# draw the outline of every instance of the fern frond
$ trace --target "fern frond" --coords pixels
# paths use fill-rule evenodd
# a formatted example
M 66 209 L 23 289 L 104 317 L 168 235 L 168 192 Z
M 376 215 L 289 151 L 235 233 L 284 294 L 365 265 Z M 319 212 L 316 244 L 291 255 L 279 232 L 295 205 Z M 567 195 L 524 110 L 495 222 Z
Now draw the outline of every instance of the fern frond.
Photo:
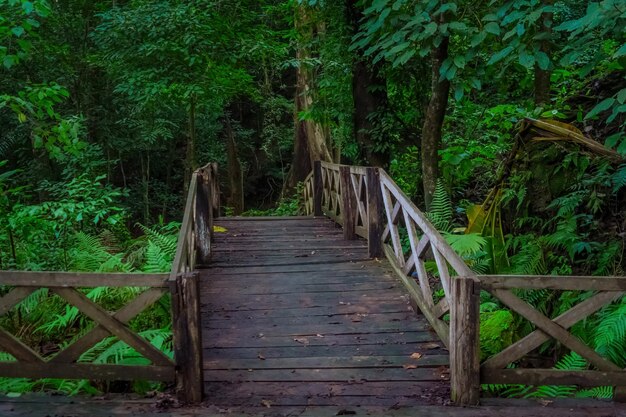
M 453 210 L 450 198 L 441 180 L 438 180 L 433 197 L 431 202 L 430 209 L 427 215 L 429 219 L 438 230 L 446 232 L 451 230 L 452 226 Z

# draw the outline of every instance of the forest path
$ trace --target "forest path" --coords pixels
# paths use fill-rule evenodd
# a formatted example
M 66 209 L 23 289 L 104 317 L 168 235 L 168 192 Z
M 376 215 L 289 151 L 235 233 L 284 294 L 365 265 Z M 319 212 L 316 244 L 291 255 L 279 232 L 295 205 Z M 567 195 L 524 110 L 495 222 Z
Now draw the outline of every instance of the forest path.
M 209 404 L 226 407 L 369 406 L 405 407 L 446 402 L 449 397 L 448 374 L 448 353 L 424 317 L 412 309 L 402 283 L 396 279 L 386 260 L 369 260 L 366 240 L 345 241 L 340 228 L 327 218 L 294 217 L 290 218 L 217 218 L 214 224 L 227 230 L 215 233 L 211 267 L 200 272 L 204 358 L 205 396 Z

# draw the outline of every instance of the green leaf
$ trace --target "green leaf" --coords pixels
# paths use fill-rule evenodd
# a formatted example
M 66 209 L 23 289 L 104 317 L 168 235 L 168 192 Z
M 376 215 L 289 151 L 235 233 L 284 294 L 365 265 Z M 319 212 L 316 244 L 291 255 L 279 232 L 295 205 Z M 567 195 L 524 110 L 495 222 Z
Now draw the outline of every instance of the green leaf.
M 20 26 L 16 26 L 11 29 L 11 31 L 14 35 L 18 37 L 22 36 L 25 32 L 24 28 Z
M 487 33 L 486 31 L 482 31 L 473 36 L 471 40 L 471 47 L 474 47 L 482 43 L 485 39 L 487 35 Z
M 33 12 L 34 8 L 33 3 L 29 1 L 26 1 L 22 3 L 22 7 L 23 11 L 27 14 L 31 14 Z
M 626 55 L 626 44 L 623 44 L 615 53 L 613 57 L 616 58 Z
M 497 36 L 500 35 L 501 31 L 499 26 L 498 24 L 494 22 L 489 22 L 491 23 L 486 24 L 484 28 L 485 31 L 489 33 L 493 34 Z
M 449 26 L 450 29 L 461 32 L 465 32 L 467 29 L 467 28 L 466 24 L 461 22 L 456 21 L 450 23 Z
M 589 119 L 594 117 L 600 113 L 608 109 L 614 104 L 615 100 L 613 97 L 605 99 L 598 104 L 585 116 L 585 120 Z
M 424 30 L 424 34 L 427 36 L 431 36 L 433 34 L 437 31 L 437 24 L 434 22 L 430 22 L 429 24 L 425 26 Z
M 496 63 L 503 59 L 507 56 L 512 52 L 514 48 L 511 46 L 509 46 L 493 55 L 487 63 L 487 65 L 491 65 Z
M 519 64 L 529 69 L 533 67 L 535 63 L 535 57 L 527 52 L 526 50 L 522 50 L 519 55 L 518 60 Z
M 461 55 L 458 55 L 454 57 L 454 62 L 455 66 L 461 69 L 463 69 L 465 66 L 466 62 L 465 57 Z
M 550 60 L 548 56 L 545 52 L 541 51 L 538 51 L 535 56 L 538 65 L 541 70 L 548 70 L 548 69 L 550 65 Z
M 626 88 L 622 89 L 617 93 L 617 99 L 620 104 L 624 104 L 624 103 L 626 100 Z
M 464 88 L 462 84 L 458 84 L 455 88 L 454 97 L 456 101 L 460 101 L 463 97 L 464 93 Z
M 402 51 L 408 47 L 409 45 L 410 47 L 410 42 L 404 42 L 398 45 L 397 45 L 389 50 L 388 54 L 390 55 L 394 55 Z
M 605 142 L 605 146 L 612 149 L 613 148 L 615 147 L 619 139 L 621 138 L 622 134 L 621 132 L 612 135 L 606 138 Z

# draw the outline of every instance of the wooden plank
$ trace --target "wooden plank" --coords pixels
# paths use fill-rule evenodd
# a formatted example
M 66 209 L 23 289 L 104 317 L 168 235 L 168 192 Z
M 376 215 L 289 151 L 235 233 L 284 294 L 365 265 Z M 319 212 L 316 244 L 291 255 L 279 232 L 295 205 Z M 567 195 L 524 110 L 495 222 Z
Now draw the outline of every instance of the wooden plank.
M 39 287 L 43 288 L 62 287 L 81 287 L 85 288 L 98 287 L 158 287 L 167 288 L 167 282 L 168 274 L 141 274 L 119 273 L 95 273 L 73 272 L 44 272 L 22 271 L 0 271 L 0 285 L 24 287 Z
M 451 394 L 452 401 L 459 405 L 477 405 L 480 398 L 480 357 L 479 334 L 479 322 L 480 288 L 476 282 L 470 278 L 458 277 L 451 282 L 451 305 L 452 303 L 450 322 L 450 360 Z
M 578 290 L 584 291 L 588 290 L 605 291 L 626 291 L 626 277 L 609 277 L 587 276 L 530 276 L 482 275 L 477 277 L 479 278 L 483 286 L 496 289 L 547 289 L 577 291 Z
M 416 267 L 416 272 L 418 276 L 420 290 L 425 303 L 432 308 L 434 305 L 432 293 L 430 286 L 429 278 L 424 265 L 419 258 L 417 254 L 419 245 L 417 241 L 417 235 L 413 221 L 408 215 L 408 213 L 404 212 L 405 219 L 411 250 L 411 256 Z M 406 267 L 403 270 L 406 276 Z
M 537 348 L 550 339 L 550 336 L 540 330 L 536 330 L 506 348 L 496 355 L 486 360 L 482 365 L 482 369 L 495 369 L 504 368 L 509 364 L 516 361 L 521 358 L 527 353 Z M 555 318 L 554 322 L 565 329 L 568 329 L 581 320 L 599 310 L 607 304 L 620 298 L 625 294 L 622 292 L 613 293 L 607 292 L 602 292 L 576 305 L 566 312 Z
M 304 315 L 333 317 L 338 315 L 353 314 L 399 313 L 413 310 L 407 303 L 389 302 L 380 302 L 369 305 L 348 304 L 336 306 L 324 306 L 288 308 L 241 308 L 236 310 L 216 309 L 214 310 L 210 308 L 210 304 L 203 305 L 203 314 L 216 318 L 261 316 L 264 317 L 295 317 Z
M 36 290 L 36 288 L 30 287 L 16 287 L 11 290 L 6 294 L 0 298 L 0 316 L 5 314 Z
M 187 246 L 187 238 L 193 227 L 192 226 L 193 219 L 192 212 L 195 205 L 194 200 L 196 196 L 197 184 L 197 172 L 194 172 L 191 178 L 185 204 L 183 219 L 179 233 L 177 247 L 173 263 L 172 264 L 172 270 L 169 276 L 169 280 L 173 282 L 179 272 L 183 272 L 188 269 L 193 269 L 194 265 L 187 265 L 187 252 L 196 249 L 191 247 Z
M 419 368 L 436 367 L 448 365 L 448 355 L 425 355 L 418 359 L 412 359 L 409 354 L 405 356 L 371 356 L 325 357 L 287 358 L 276 358 L 232 359 L 210 359 L 204 361 L 204 369 L 218 370 L 279 369 L 341 369 L 364 368 L 399 368 L 416 366 Z
M 362 322 L 353 323 L 292 325 L 256 325 L 252 324 L 245 326 L 237 324 L 229 328 L 205 328 L 203 334 L 207 337 L 217 336 L 247 338 L 273 337 L 284 336 L 324 337 L 331 335 L 361 335 L 391 333 L 421 332 L 430 330 L 430 326 L 425 320 L 422 322 L 405 320 L 405 321 L 369 324 L 361 324 Z
M 387 216 L 387 226 L 389 230 L 395 257 L 400 266 L 404 266 L 404 259 L 399 235 L 397 225 L 394 218 L 392 211 L 395 212 L 397 207 L 401 207 L 398 200 L 393 206 L 392 203 L 390 193 L 386 187 L 382 187 L 382 195 L 385 208 L 385 212 Z
M 255 381 L 262 382 L 285 381 L 443 381 L 448 379 L 447 370 L 436 368 L 420 368 L 410 369 L 382 368 L 376 369 L 360 368 L 352 369 L 295 369 L 289 373 L 282 370 L 255 370 L 251 372 L 246 370 L 227 371 L 219 370 L 204 370 L 204 377 L 206 382 L 221 381 Z
M 262 383 L 250 382 L 241 382 L 234 384 L 225 384 L 221 382 L 206 382 L 207 393 L 214 394 L 213 399 L 226 398 L 231 401 L 237 398 L 244 398 L 256 395 L 271 397 L 288 397 L 302 395 L 309 397 L 315 396 L 336 397 L 349 396 L 364 399 L 368 396 L 379 398 L 399 396 L 418 396 L 425 393 L 434 394 L 433 390 L 441 389 L 445 393 L 447 389 L 445 382 L 423 381 L 355 381 L 347 384 L 343 381 L 335 382 L 320 382 L 310 381 L 304 382 L 294 381 L 286 382 L 266 382 Z M 425 414 L 417 414 L 414 416 L 431 416 L 426 412 Z M 454 410 L 458 409 L 453 407 L 447 407 Z M 389 415 L 385 412 L 384 416 Z
M 326 316 L 282 317 L 259 317 L 255 315 L 251 315 L 240 317 L 215 317 L 207 316 L 207 319 L 203 321 L 205 329 L 213 329 L 246 328 L 252 326 L 285 326 L 298 325 L 302 326 L 313 325 L 337 325 L 342 324 L 346 325 L 361 324 L 369 326 L 376 326 L 379 324 L 396 323 L 417 320 L 418 324 L 426 322 L 425 318 L 415 314 L 411 311 L 397 313 L 346 314 Z
M 12 378 L 31 378 L 35 379 L 44 378 L 75 379 L 84 379 L 118 381 L 148 380 L 151 381 L 174 381 L 174 366 L 156 366 L 152 365 L 148 366 L 139 366 L 121 365 L 95 364 L 77 363 L 60 365 L 52 363 L 48 363 L 0 362 L 0 375 Z
M 14 357 L 21 363 L 30 363 L 39 364 L 43 363 L 43 360 L 36 352 L 26 345 L 13 335 L 2 329 L 0 329 L 0 348 Z M 7 376 L 11 375 L 5 375 L 0 373 L 0 375 Z
M 194 230 L 197 236 L 196 258 L 200 264 L 208 264 L 211 257 L 211 246 L 212 226 L 213 222 L 212 218 L 213 212 L 211 205 L 211 196 L 210 173 L 199 169 L 196 180 L 198 181 L 195 199 L 194 214 Z
M 437 336 L 431 332 L 404 332 L 403 334 L 395 333 L 376 333 L 351 335 L 301 336 L 296 337 L 288 336 L 262 336 L 239 338 L 236 334 L 232 335 L 225 334 L 221 335 L 213 333 L 203 334 L 203 338 L 204 348 L 250 347 L 263 348 L 275 347 L 318 346 L 342 346 L 365 345 L 394 344 L 405 344 L 431 342 L 438 342 Z
M 430 307 L 422 295 L 419 287 L 413 279 L 408 277 L 404 274 L 400 265 L 398 265 L 392 250 L 388 245 L 384 245 L 384 250 L 388 260 L 392 268 L 403 283 L 412 299 L 417 303 L 422 313 L 433 327 L 437 334 L 441 339 L 445 346 L 449 346 L 450 341 L 449 336 L 449 326 L 434 315 L 430 308 Z
M 139 353 L 151 361 L 154 365 L 163 366 L 168 366 L 173 363 L 170 359 L 148 342 L 132 331 L 121 322 L 111 316 L 99 306 L 95 304 L 83 294 L 72 288 L 54 288 L 54 292 L 79 309 L 84 314 L 99 324 L 103 326 L 112 334 L 132 347 Z
M 314 161 L 313 166 L 313 216 L 323 216 L 322 205 L 323 183 L 322 175 L 321 161 Z
M 301 344 L 297 346 L 265 347 L 226 347 L 208 348 L 204 350 L 204 360 L 245 359 L 254 359 L 258 360 L 260 355 L 268 359 L 320 357 L 332 357 L 369 356 L 373 357 L 400 356 L 409 356 L 416 352 L 426 355 L 446 355 L 443 345 L 432 341 L 426 341 L 417 343 L 386 345 L 312 345 L 305 346 Z
M 382 243 L 382 237 L 383 215 L 384 205 L 380 185 L 379 171 L 378 168 L 367 168 L 366 173 L 367 205 L 367 232 L 368 250 L 371 258 L 379 258 L 383 256 Z
M 343 236 L 345 240 L 351 240 L 355 239 L 356 213 L 357 208 L 356 205 L 356 197 L 352 187 L 349 167 L 345 166 L 340 166 L 341 210 L 341 214 L 343 222 Z
M 178 275 L 172 295 L 172 306 L 174 321 L 173 325 L 174 345 L 174 355 L 176 362 L 176 391 L 178 399 L 185 403 L 198 403 L 202 401 L 203 394 L 202 357 L 202 330 L 200 315 L 200 303 L 198 287 L 198 273 Z
M 437 266 L 437 270 L 439 274 L 440 281 L 446 298 L 450 299 L 450 276 L 446 260 L 439 251 L 433 244 L 431 240 L 431 246 L 434 258 Z
M 77 361 L 84 352 L 104 338 L 110 335 L 110 332 L 103 326 L 99 324 L 96 327 L 54 356 L 49 362 L 58 364 L 65 363 L 71 363 Z M 143 292 L 130 302 L 115 313 L 113 317 L 121 322 L 126 324 L 148 307 L 160 299 L 165 293 L 166 289 L 156 288 L 152 288 Z
M 563 328 L 549 319 L 522 300 L 513 294 L 509 290 L 493 289 L 489 291 L 503 303 L 530 321 L 536 326 L 564 345 L 584 358 L 599 369 L 603 371 L 621 371 L 619 367 L 601 356 Z
M 326 283 L 314 282 L 291 286 L 281 286 L 277 288 L 271 288 L 266 281 L 262 284 L 242 287 L 238 292 L 242 295 L 266 295 L 273 294 L 278 295 L 283 294 L 320 293 L 351 292 L 364 292 L 368 293 L 374 291 L 389 290 L 398 288 L 397 284 L 384 281 L 378 282 L 369 279 L 365 281 L 349 283 L 341 282 L 341 280 L 337 283 Z M 228 286 L 213 286 L 209 287 L 203 286 L 201 290 L 201 294 L 211 297 L 223 293 L 225 288 L 235 288 L 241 285 L 237 283 L 227 282 Z M 273 281 L 277 284 L 280 282 Z
M 549 369 L 486 369 L 481 372 L 481 382 L 488 384 L 518 384 L 538 386 L 543 385 L 577 385 L 583 387 L 606 386 L 626 386 L 626 371 L 621 370 L 613 371 L 572 371 Z

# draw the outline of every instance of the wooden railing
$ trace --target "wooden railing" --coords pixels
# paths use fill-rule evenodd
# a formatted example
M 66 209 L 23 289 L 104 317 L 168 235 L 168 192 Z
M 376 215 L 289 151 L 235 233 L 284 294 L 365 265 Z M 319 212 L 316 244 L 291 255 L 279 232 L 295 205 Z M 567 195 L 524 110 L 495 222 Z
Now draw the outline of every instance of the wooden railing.
M 618 277 L 498 276 L 476 275 L 452 248 L 432 224 L 426 215 L 417 208 L 385 171 L 379 168 L 357 167 L 317 162 L 306 182 L 304 199 L 307 214 L 326 215 L 344 227 L 344 238 L 351 239 L 358 235 L 367 239 L 371 257 L 376 257 L 384 253 L 393 269 L 406 287 L 412 300 L 427 319 L 450 352 L 451 397 L 454 402 L 463 405 L 479 403 L 481 384 L 497 384 L 615 386 L 614 400 L 625 401 L 626 371 L 601 356 L 566 330 L 610 303 L 623 297 L 626 290 L 626 278 Z M 479 311 L 481 291 L 487 291 L 504 305 L 531 323 L 537 330 L 481 363 L 479 341 Z M 554 340 L 587 360 L 597 370 L 565 371 L 550 369 L 533 369 L 507 368 L 548 340 Z M 546 317 L 514 294 L 511 289 L 541 289 L 599 291 L 594 295 L 554 319 Z M 428 271 L 426 265 L 427 260 L 433 269 Z
M 184 402 L 201 402 L 203 388 L 200 307 L 196 266 L 209 261 L 211 250 L 212 218 L 219 209 L 219 193 L 216 164 L 210 164 L 193 173 L 188 192 L 184 216 L 171 274 L 137 274 L 0 271 L 0 286 L 6 293 L 0 299 L 0 316 L 13 313 L 18 305 L 37 290 L 48 289 L 50 297 L 55 295 L 94 322 L 94 326 L 86 333 L 58 352 L 45 354 L 28 345 L 4 329 L 0 329 L 0 350 L 11 355 L 16 360 L 0 362 L 0 377 L 84 379 L 95 380 L 130 380 L 175 381 L 179 399 Z M 130 322 L 167 293 L 171 293 L 174 348 L 174 361 L 129 327 Z M 132 348 L 150 363 L 149 365 L 127 365 L 92 363 L 83 361 L 86 353 L 99 342 L 112 335 Z M 138 294 L 133 300 L 115 312 L 108 311 L 87 296 L 85 290 L 96 287 L 136 287 Z
M 0 377 L 118 380 L 136 380 L 173 381 L 175 376 L 175 366 L 173 361 L 154 346 L 128 327 L 128 323 L 168 292 L 167 274 L 125 274 L 48 272 L 1 271 L 0 276 L 0 285 L 10 289 L 0 300 L 0 317 L 10 313 L 18 304 L 37 290 L 49 289 L 49 296 L 56 295 L 93 321 L 95 325 L 85 334 L 63 349 L 52 355 L 44 355 L 38 352 L 4 329 L 0 329 L 0 349 L 14 357 L 15 361 L 0 362 Z M 115 336 L 151 362 L 151 365 L 123 365 L 86 363 L 81 361 L 81 356 L 104 338 L 111 336 Z M 130 302 L 114 313 L 107 311 L 79 290 L 96 287 L 140 287 L 145 289 Z
M 203 369 L 199 285 L 196 269 L 198 265 L 206 265 L 210 260 L 212 247 L 213 225 L 213 218 L 219 215 L 220 206 L 219 193 L 219 186 L 216 163 L 209 163 L 193 173 L 188 190 L 183 219 L 179 235 L 176 253 L 169 279 L 172 296 L 174 350 L 176 362 L 176 390 L 179 398 L 187 402 L 196 403 L 202 401 L 204 384 L 203 377 Z

